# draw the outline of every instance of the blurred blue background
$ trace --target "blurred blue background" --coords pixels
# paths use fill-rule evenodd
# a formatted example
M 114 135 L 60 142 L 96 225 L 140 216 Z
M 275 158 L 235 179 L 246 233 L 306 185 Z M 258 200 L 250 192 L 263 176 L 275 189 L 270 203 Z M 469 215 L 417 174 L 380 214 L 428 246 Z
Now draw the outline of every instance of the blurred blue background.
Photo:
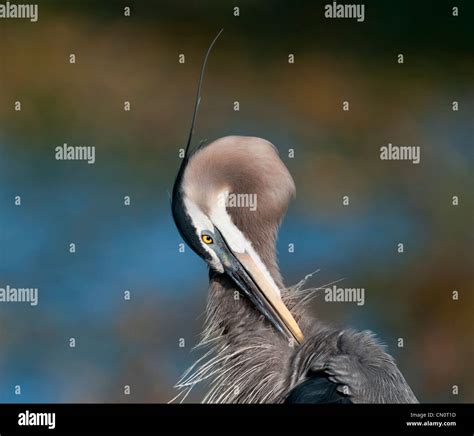
M 169 194 L 179 162 L 178 151 L 186 141 L 199 67 L 208 43 L 221 27 L 226 28 L 210 59 L 195 141 L 233 134 L 260 136 L 274 142 L 296 181 L 297 193 L 281 229 L 278 247 L 282 273 L 288 286 L 319 269 L 307 285 L 318 286 L 343 278 L 345 286 L 366 288 L 366 305 L 326 303 L 321 296 L 313 302 L 314 315 L 335 323 L 375 331 L 394 356 L 420 401 L 474 401 L 473 366 L 473 176 L 473 33 L 467 4 L 459 18 L 452 17 L 449 3 L 405 2 L 366 3 L 366 22 L 323 19 L 323 2 L 269 2 L 115 1 L 40 1 L 39 23 L 11 20 L 0 23 L 0 286 L 39 287 L 39 306 L 0 302 L 0 402 L 166 402 L 174 396 L 173 383 L 200 354 L 190 350 L 197 343 L 206 299 L 207 277 L 206 265 L 189 250 L 179 253 L 181 240 L 170 215 Z M 421 146 L 421 163 L 380 161 L 379 147 L 388 143 Z M 96 146 L 96 164 L 56 161 L 54 148 L 63 144 Z M 131 4 L 132 17 L 123 17 L 123 7 Z M 398 52 L 406 55 L 403 66 L 395 62 Z M 452 195 L 460 196 L 460 206 L 451 206 Z M 288 53 L 295 53 L 296 64 L 287 64 Z M 342 111 L 343 100 L 350 100 L 350 112 Z M 405 244 L 405 254 L 396 253 L 399 241 Z M 460 111 L 451 111 L 452 100 L 459 101 Z M 123 101 L 131 101 L 131 112 L 123 111 Z M 452 301 L 452 290 L 459 290 L 460 301 Z M 342 206 L 342 196 L 350 196 L 350 206 Z M 68 252 L 71 241 L 78 247 L 75 255 Z M 123 395 L 123 385 L 131 385 L 131 395 Z M 76 65 L 69 64 L 69 54 L 76 53 Z M 14 101 L 22 102 L 22 111 L 14 111 Z M 233 101 L 240 101 L 240 112 L 233 111 Z M 239 18 L 233 15 L 234 5 L 241 7 Z M 199 389 L 188 400 L 200 401 Z M 288 158 L 288 148 L 295 149 L 295 159 Z M 13 204 L 16 195 L 22 198 L 21 207 Z M 76 348 L 69 347 L 69 338 L 76 338 Z M 186 56 L 185 64 L 177 62 L 180 53 Z M 124 290 L 131 292 L 131 300 L 124 300 Z M 459 387 L 459 395 L 452 395 L 453 384 Z M 397 347 L 398 338 L 404 338 L 404 348 Z M 180 338 L 185 338 L 185 348 L 177 346 Z M 128 194 L 131 206 L 122 204 Z M 287 251 L 292 242 L 296 252 Z

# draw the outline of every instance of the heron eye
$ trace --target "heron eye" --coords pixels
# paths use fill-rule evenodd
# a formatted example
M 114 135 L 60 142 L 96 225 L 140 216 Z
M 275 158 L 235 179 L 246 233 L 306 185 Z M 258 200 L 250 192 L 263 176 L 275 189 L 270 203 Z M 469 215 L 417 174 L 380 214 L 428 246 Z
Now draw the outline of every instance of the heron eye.
M 202 241 L 206 244 L 208 245 L 213 243 L 214 242 L 212 237 L 206 234 L 203 234 L 201 237 Z

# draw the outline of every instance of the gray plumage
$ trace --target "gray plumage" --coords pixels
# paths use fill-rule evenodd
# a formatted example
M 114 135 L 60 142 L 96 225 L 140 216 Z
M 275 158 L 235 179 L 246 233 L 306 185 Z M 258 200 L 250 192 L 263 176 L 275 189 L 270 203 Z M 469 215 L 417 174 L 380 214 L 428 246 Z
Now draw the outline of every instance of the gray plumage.
M 188 156 L 179 172 L 173 193 L 173 215 L 178 228 L 188 244 L 210 264 L 210 282 L 205 324 L 200 345 L 204 354 L 184 375 L 177 385 L 179 392 L 175 400 L 182 401 L 196 384 L 203 382 L 210 387 L 203 401 L 213 403 L 282 403 L 289 399 L 293 402 L 320 402 L 327 398 L 337 401 L 360 403 L 413 403 L 418 401 L 392 359 L 370 331 L 357 332 L 351 329 L 340 329 L 325 325 L 314 319 L 308 311 L 307 302 L 318 293 L 318 289 L 305 289 L 305 280 L 295 286 L 285 288 L 279 271 L 275 248 L 278 228 L 295 190 L 293 180 L 272 144 L 260 138 L 234 136 L 219 139 Z M 250 243 L 268 271 L 277 287 L 281 290 L 281 299 L 304 334 L 304 339 L 299 343 L 277 329 L 283 318 L 274 319 L 266 315 L 247 297 L 226 267 L 227 256 L 214 258 L 212 245 L 208 247 L 199 241 L 199 224 L 192 212 L 196 207 L 207 217 L 218 216 L 213 208 L 219 195 L 224 189 L 232 193 L 255 194 L 259 204 L 255 212 L 243 207 L 225 208 L 231 221 Z M 210 219 L 215 226 L 213 235 L 215 239 L 220 238 L 223 228 Z M 225 246 L 229 240 L 229 235 L 222 235 Z M 317 387 L 309 381 L 318 381 Z M 327 397 L 319 391 L 328 391 Z
M 211 43 L 203 62 L 185 154 L 174 184 L 172 198 L 172 214 L 179 232 L 188 245 L 209 264 L 210 283 L 205 325 L 200 344 L 205 353 L 183 376 L 177 385 L 179 392 L 174 400 L 183 401 L 194 386 L 204 381 L 210 388 L 203 402 L 220 403 L 322 403 L 410 403 L 418 402 L 391 357 L 387 354 L 371 332 L 356 332 L 350 329 L 339 329 L 317 322 L 307 311 L 306 303 L 317 294 L 318 289 L 304 290 L 305 280 L 285 290 L 278 266 L 275 247 L 278 228 L 295 191 L 294 181 L 272 144 L 260 138 L 234 136 L 222 138 L 208 145 L 200 144 L 196 149 L 190 150 L 200 99 L 200 93 L 207 59 L 222 29 Z M 221 199 L 231 195 L 257 198 L 259 206 L 254 209 L 238 204 L 231 207 Z

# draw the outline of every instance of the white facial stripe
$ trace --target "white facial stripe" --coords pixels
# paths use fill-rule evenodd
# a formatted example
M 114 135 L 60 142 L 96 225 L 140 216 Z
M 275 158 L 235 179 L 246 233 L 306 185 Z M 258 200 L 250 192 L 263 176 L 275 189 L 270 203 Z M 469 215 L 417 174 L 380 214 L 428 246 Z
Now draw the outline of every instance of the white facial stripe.
M 191 200 L 185 196 L 184 203 L 187 211 L 196 229 L 196 233 L 202 246 L 210 255 L 212 259 L 212 266 L 219 272 L 224 272 L 222 264 L 214 251 L 206 244 L 201 241 L 201 234 L 203 230 L 215 231 L 214 224 L 216 225 L 232 251 L 236 253 L 246 253 L 250 256 L 257 266 L 266 280 L 279 298 L 281 298 L 281 294 L 279 289 L 265 265 L 262 261 L 250 242 L 233 222 L 226 209 L 225 202 L 217 201 L 214 205 L 209 217 Z M 224 197 L 229 192 L 226 191 L 219 194 Z
M 184 204 L 187 212 L 191 219 L 196 230 L 196 234 L 202 246 L 208 254 L 209 253 L 212 259 L 211 263 L 212 267 L 221 273 L 223 273 L 224 269 L 221 262 L 215 253 L 208 245 L 203 243 L 201 239 L 201 234 L 203 230 L 209 230 L 214 232 L 214 226 L 207 216 L 202 211 L 193 201 L 185 197 L 184 200 Z
M 225 239 L 231 250 L 237 253 L 247 253 L 252 259 L 260 270 L 262 274 L 274 290 L 278 297 L 282 297 L 279 289 L 265 265 L 262 261 L 250 242 L 232 221 L 231 217 L 227 212 L 225 204 L 222 202 L 217 202 L 211 211 L 210 216 L 211 221 L 215 224 Z M 225 196 L 225 192 L 220 194 Z
M 210 217 L 211 221 L 217 226 L 219 230 L 224 236 L 231 250 L 237 253 L 245 253 L 250 246 L 251 249 L 251 244 L 233 222 L 226 209 L 225 202 L 218 201 L 211 210 Z M 224 191 L 218 195 L 218 198 L 226 198 L 228 191 Z
M 214 231 L 214 227 L 212 223 L 206 215 L 193 201 L 186 197 L 184 197 L 184 203 L 186 210 L 198 232 L 198 237 L 200 234 L 203 230 L 209 230 Z

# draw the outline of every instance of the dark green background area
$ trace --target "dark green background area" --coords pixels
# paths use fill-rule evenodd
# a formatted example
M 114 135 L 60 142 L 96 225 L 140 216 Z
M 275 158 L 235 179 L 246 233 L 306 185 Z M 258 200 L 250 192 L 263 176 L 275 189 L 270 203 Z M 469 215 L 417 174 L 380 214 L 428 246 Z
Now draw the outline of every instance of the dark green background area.
M 358 3 L 365 5 L 365 22 L 362 30 L 354 32 L 359 24 L 349 20 L 326 20 L 323 15 L 325 5 L 333 3 L 328 1 L 250 1 L 210 0 L 205 2 L 184 0 L 173 1 L 141 0 L 110 0 L 101 2 L 90 0 L 59 2 L 55 0 L 42 0 L 41 5 L 53 13 L 63 13 L 84 14 L 102 22 L 120 19 L 113 12 L 116 7 L 131 6 L 134 16 L 140 17 L 140 25 L 158 25 L 182 30 L 183 37 L 197 26 L 203 29 L 211 28 L 218 22 L 221 27 L 237 27 L 246 31 L 241 37 L 255 44 L 290 44 L 296 42 L 302 47 L 308 46 L 313 47 L 315 41 L 331 50 L 337 48 L 352 53 L 356 46 L 370 54 L 370 50 L 391 50 L 399 48 L 401 44 L 408 44 L 413 51 L 425 53 L 429 51 L 445 51 L 444 55 L 451 53 L 472 53 L 473 32 L 471 19 L 474 7 L 470 1 L 439 1 L 420 0 L 416 1 L 367 1 Z M 459 16 L 446 19 L 446 14 L 455 6 L 459 7 Z M 237 5 L 241 10 L 241 19 L 237 25 L 232 11 Z M 355 2 L 341 1 L 337 4 L 359 4 Z M 352 44 L 344 48 L 347 43 Z

